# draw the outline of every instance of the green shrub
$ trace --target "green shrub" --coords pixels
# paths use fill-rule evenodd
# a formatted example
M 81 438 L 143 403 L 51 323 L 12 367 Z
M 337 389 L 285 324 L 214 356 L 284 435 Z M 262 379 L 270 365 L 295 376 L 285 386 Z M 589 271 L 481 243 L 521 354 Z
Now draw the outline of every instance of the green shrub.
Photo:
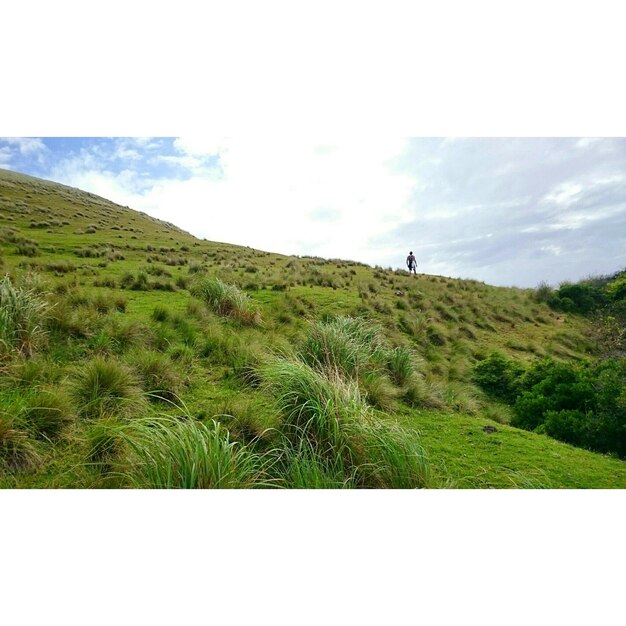
M 551 294 L 546 294 L 546 301 L 552 308 L 566 312 L 570 312 L 586 314 L 606 304 L 607 300 L 607 296 L 604 289 L 600 286 L 591 282 L 585 282 L 573 283 L 565 282 L 560 285 L 560 287 Z
M 547 410 L 543 415 L 543 422 L 545 433 L 554 438 L 579 447 L 585 447 L 589 437 L 589 429 L 591 417 L 578 410 Z
M 614 301 L 625 300 L 626 298 L 626 275 L 624 275 L 619 278 L 609 283 L 606 288 L 606 292 L 609 298 Z
M 492 353 L 490 356 L 476 364 L 474 368 L 473 379 L 481 388 L 489 394 L 495 397 L 510 403 L 514 401 L 518 394 L 520 389 L 520 378 L 524 370 L 520 365 L 499 353 Z
M 512 425 L 541 432 L 575 445 L 602 452 L 613 452 L 622 457 L 626 456 L 626 367 L 626 359 L 605 361 L 594 365 L 582 365 L 559 363 L 549 360 L 540 361 L 532 366 L 521 378 L 522 393 L 515 401 Z

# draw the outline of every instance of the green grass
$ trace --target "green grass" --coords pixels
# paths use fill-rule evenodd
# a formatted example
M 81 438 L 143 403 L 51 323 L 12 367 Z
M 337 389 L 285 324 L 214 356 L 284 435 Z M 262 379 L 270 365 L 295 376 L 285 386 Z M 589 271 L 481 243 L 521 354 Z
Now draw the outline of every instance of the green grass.
M 73 407 L 70 399 L 64 390 L 57 389 L 43 389 L 38 391 L 29 400 L 22 413 L 21 418 L 37 437 L 48 439 L 56 439 L 75 418 Z
M 343 475 L 342 485 L 351 484 L 362 487 L 410 488 L 429 486 L 428 464 L 416 434 L 377 421 L 354 381 L 342 378 L 335 370 L 326 375 L 301 362 L 278 359 L 263 369 L 263 376 L 270 391 L 276 399 L 277 406 L 284 419 L 281 429 L 286 440 L 290 442 L 296 466 L 290 468 L 312 471 L 315 477 L 326 468 L 330 469 L 330 479 L 336 481 L 338 476 Z
M 272 486 L 268 471 L 268 459 L 251 451 L 245 446 L 230 440 L 230 434 L 220 423 L 213 421 L 208 424 L 185 420 L 175 420 L 167 418 L 135 420 L 131 425 L 115 427 L 114 431 L 128 449 L 120 464 L 120 471 L 124 479 L 135 488 L 226 489 L 235 489 Z
M 144 408 L 145 398 L 140 386 L 140 382 L 138 377 L 129 366 L 116 360 L 99 357 L 95 357 L 76 370 L 71 382 L 71 392 L 80 418 L 93 419 L 113 416 L 130 417 L 137 414 Z
M 434 411 L 402 412 L 401 422 L 418 430 L 424 447 L 431 461 L 433 473 L 437 476 L 450 478 L 458 488 L 512 488 L 516 487 L 551 488 L 626 488 L 626 465 L 623 461 L 576 448 L 542 435 L 518 429 L 492 421 L 485 417 L 471 416 Z M 487 432 L 494 427 L 496 432 Z
M 38 348 L 45 338 L 45 331 L 44 327 L 46 308 L 45 300 L 32 291 L 21 286 L 15 287 L 7 274 L 0 282 L 0 357 L 8 355 L 13 352 L 30 355 Z
M 224 283 L 218 278 L 203 277 L 192 286 L 191 293 L 203 301 L 210 309 L 223 316 L 234 318 L 248 325 L 258 325 L 262 322 L 259 312 L 253 305 L 248 296 L 234 285 Z

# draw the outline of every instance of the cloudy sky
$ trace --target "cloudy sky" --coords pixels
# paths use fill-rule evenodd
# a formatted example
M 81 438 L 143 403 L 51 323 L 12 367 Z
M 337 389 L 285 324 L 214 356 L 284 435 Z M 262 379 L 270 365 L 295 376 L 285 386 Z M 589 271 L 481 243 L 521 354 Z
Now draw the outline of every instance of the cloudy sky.
M 351 259 L 374 265 L 401 267 L 409 250 L 416 252 L 419 272 L 482 280 L 497 285 L 535 286 L 543 279 L 553 284 L 599 273 L 611 273 L 626 266 L 626 138 L 428 138 L 394 139 L 375 137 L 316 141 L 296 136 L 287 139 L 169 138 L 0 138 L 0 166 L 84 189 L 174 223 L 200 237 L 282 253 Z

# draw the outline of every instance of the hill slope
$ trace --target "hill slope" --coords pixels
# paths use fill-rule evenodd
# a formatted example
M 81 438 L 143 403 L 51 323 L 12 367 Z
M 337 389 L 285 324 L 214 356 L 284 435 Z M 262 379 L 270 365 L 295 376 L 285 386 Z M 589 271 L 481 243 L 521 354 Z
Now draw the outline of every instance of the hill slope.
M 467 486 L 626 487 L 626 463 L 569 446 L 546 437 L 507 426 L 508 408 L 491 400 L 472 384 L 472 366 L 496 349 L 524 363 L 545 355 L 568 360 L 584 360 L 592 351 L 583 317 L 555 313 L 532 298 L 532 290 L 493 287 L 477 282 L 374 268 L 350 261 L 287 256 L 198 239 L 174 226 L 80 190 L 0 169 L 0 247 L 4 272 L 46 304 L 41 337 L 29 346 L 4 350 L 0 406 L 6 417 L 0 427 L 4 458 L 0 486 L 81 487 L 140 485 L 127 471 L 133 456 L 131 438 L 123 428 L 143 417 L 188 415 L 194 423 L 214 427 L 214 418 L 245 449 L 258 454 L 276 449 L 286 420 L 269 355 L 312 356 L 311 338 L 337 331 L 333 319 L 363 319 L 375 330 L 374 349 L 349 377 L 372 423 L 420 431 L 430 473 L 422 486 Z M 129 376 L 126 391 L 115 390 L 114 410 L 101 408 L 97 420 L 90 412 L 96 400 L 86 401 L 79 393 L 87 371 L 111 362 Z M 216 287 L 215 278 L 239 288 L 227 308 L 212 306 L 207 289 Z M 325 465 L 318 482 L 289 482 L 287 486 L 337 486 L 327 478 L 334 472 Z M 359 480 L 346 486 L 389 486 L 380 476 L 367 478 L 358 464 Z M 350 446 L 349 464 L 361 452 L 351 433 Z M 117 440 L 115 454 L 104 445 Z M 143 392 L 142 398 L 133 396 L 129 388 Z M 308 456 L 304 467 L 312 471 Z

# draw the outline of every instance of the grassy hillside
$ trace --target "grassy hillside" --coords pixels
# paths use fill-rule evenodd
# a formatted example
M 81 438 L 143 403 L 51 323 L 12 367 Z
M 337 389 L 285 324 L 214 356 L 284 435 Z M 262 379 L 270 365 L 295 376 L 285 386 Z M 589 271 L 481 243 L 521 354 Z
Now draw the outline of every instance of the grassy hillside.
M 473 365 L 496 349 L 524 363 L 546 356 L 581 362 L 593 353 L 584 317 L 554 311 L 534 299 L 532 290 L 492 287 L 479 282 L 375 268 L 347 260 L 292 257 L 198 239 L 174 226 L 76 189 L 0 169 L 0 245 L 5 308 L 17 311 L 5 319 L 0 354 L 0 487 L 251 486 L 308 487 L 626 487 L 625 462 L 572 447 L 540 435 L 510 427 L 510 408 L 487 397 L 472 381 Z

